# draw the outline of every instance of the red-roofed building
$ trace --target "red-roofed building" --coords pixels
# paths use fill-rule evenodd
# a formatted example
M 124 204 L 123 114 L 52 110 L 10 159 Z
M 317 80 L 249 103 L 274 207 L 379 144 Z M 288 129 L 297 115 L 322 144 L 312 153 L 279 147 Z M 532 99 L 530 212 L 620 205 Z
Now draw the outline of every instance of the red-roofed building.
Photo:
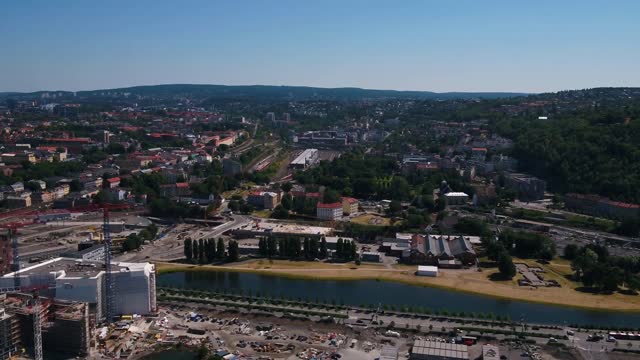
M 317 218 L 324 220 L 337 220 L 343 217 L 343 205 L 340 201 L 335 203 L 317 203 Z
M 357 199 L 349 197 L 342 197 L 342 201 L 343 213 L 347 215 L 352 215 L 358 212 L 358 209 L 359 203 Z
M 120 177 L 114 177 L 112 178 L 108 178 L 106 181 L 108 185 L 108 188 L 113 189 L 119 187 L 121 181 Z
M 607 198 L 596 195 L 571 193 L 565 196 L 565 207 L 570 210 L 596 216 L 619 219 L 635 220 L 640 217 L 640 205 L 638 204 L 627 203 L 611 200 Z

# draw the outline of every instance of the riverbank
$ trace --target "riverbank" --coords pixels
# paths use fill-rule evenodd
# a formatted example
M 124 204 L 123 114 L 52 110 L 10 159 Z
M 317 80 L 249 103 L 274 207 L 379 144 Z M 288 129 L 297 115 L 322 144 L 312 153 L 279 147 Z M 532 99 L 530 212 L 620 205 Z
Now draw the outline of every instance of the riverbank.
M 545 267 L 547 278 L 558 280 L 562 287 L 542 288 L 519 287 L 515 280 L 507 281 L 493 281 L 488 278 L 497 270 L 491 269 L 480 272 L 469 270 L 441 270 L 437 278 L 414 276 L 415 266 L 394 265 L 390 268 L 383 265 L 368 264 L 357 266 L 352 263 L 346 264 L 333 264 L 313 262 L 275 260 L 271 261 L 262 259 L 222 266 L 181 264 L 173 263 L 156 263 L 158 273 L 193 271 L 232 271 L 284 277 L 296 279 L 321 280 L 366 280 L 391 281 L 416 286 L 432 287 L 498 298 L 564 306 L 592 310 L 630 312 L 640 312 L 640 296 L 618 294 L 604 295 L 585 293 L 575 290 L 576 284 L 564 278 L 563 274 L 570 270 L 567 264 L 553 262 Z

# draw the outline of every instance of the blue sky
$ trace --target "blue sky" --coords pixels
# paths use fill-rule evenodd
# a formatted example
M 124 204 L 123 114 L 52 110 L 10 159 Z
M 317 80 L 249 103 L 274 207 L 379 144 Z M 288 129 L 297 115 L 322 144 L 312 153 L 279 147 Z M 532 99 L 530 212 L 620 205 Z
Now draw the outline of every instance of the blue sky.
M 350 86 L 383 89 L 447 91 L 517 91 L 536 92 L 604 86 L 640 86 L 640 1 L 540 0 L 388 0 L 241 0 L 215 1 L 112 0 L 106 1 L 74 0 L 2 0 L 0 4 L 0 91 L 79 90 L 170 83 L 301 85 L 328 87 Z

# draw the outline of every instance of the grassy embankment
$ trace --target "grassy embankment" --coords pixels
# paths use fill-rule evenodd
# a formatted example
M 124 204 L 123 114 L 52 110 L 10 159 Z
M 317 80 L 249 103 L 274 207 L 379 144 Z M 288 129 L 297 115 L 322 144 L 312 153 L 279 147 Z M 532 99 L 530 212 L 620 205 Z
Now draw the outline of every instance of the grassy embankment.
M 482 272 L 467 270 L 441 270 L 437 278 L 414 276 L 416 266 L 395 265 L 391 268 L 375 264 L 364 264 L 356 267 L 353 263 L 345 264 L 332 264 L 315 262 L 270 260 L 255 260 L 224 266 L 194 265 L 169 263 L 156 263 L 158 273 L 185 271 L 234 271 L 312 280 L 366 280 L 393 281 L 418 286 L 433 287 L 500 298 L 599 310 L 640 312 L 640 296 L 626 295 L 616 293 L 609 295 L 582 293 L 575 289 L 580 285 L 569 280 L 564 276 L 571 273 L 570 265 L 564 260 L 555 260 L 547 265 L 541 265 L 530 260 L 515 260 L 545 268 L 545 278 L 558 281 L 562 287 L 558 288 L 539 288 L 521 287 L 516 284 L 520 274 L 510 281 L 493 281 L 489 278 L 497 269 L 486 269 Z

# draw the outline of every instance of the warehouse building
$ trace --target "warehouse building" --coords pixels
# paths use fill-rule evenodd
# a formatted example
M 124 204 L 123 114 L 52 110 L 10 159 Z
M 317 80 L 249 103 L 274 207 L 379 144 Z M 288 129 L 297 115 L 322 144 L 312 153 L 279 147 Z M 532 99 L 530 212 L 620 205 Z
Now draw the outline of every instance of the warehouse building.
M 46 261 L 36 265 L 22 269 L 18 273 L 22 286 L 27 287 L 49 286 L 49 290 L 43 291 L 41 295 L 58 300 L 63 300 L 88 303 L 90 312 L 98 320 L 104 318 L 106 309 L 105 298 L 105 267 L 103 262 L 60 257 Z M 111 272 L 115 291 L 114 315 L 131 314 L 139 314 L 144 315 L 152 313 L 156 310 L 155 266 L 150 263 L 111 263 Z M 0 287 L 12 287 L 14 283 L 14 274 L 10 273 L 0 277 Z
M 318 162 L 319 158 L 318 153 L 318 149 L 306 149 L 292 161 L 289 166 L 293 169 L 305 169 L 313 165 Z
M 411 351 L 410 358 L 412 360 L 468 360 L 469 358 L 468 347 L 465 345 L 442 342 L 421 340 L 415 340 Z

